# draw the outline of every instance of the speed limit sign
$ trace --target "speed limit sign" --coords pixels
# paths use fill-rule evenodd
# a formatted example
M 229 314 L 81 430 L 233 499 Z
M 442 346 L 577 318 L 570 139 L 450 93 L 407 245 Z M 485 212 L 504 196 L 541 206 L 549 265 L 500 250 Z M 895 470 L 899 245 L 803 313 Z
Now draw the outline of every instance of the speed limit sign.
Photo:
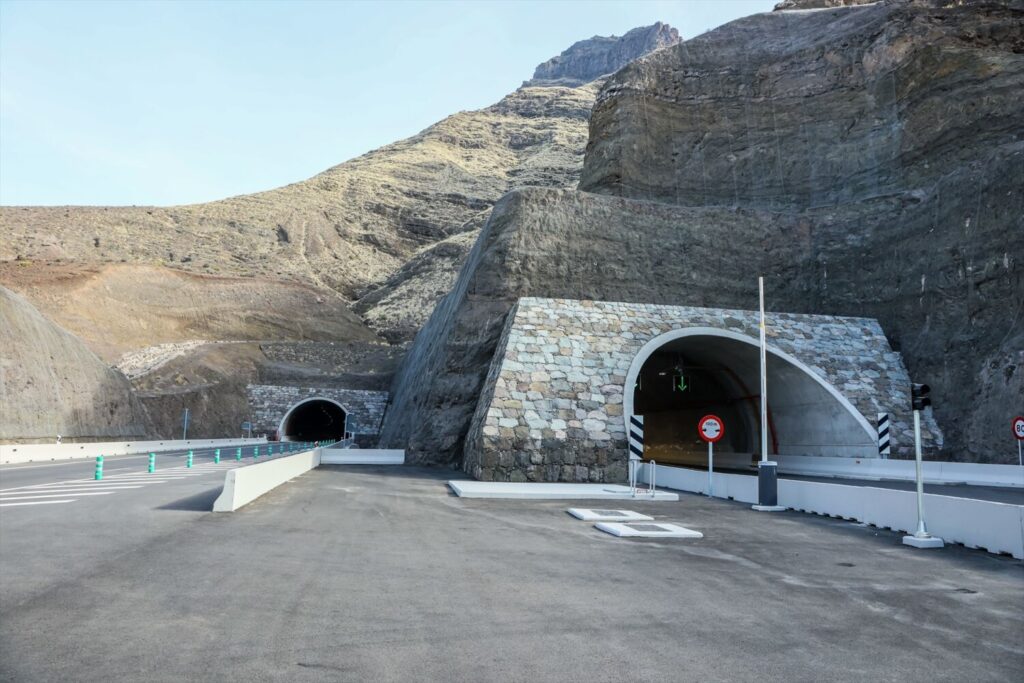
M 724 434 L 724 424 L 720 417 L 713 415 L 707 415 L 700 420 L 698 427 L 699 434 L 703 440 L 709 443 L 714 443 L 720 440 Z
M 1019 416 L 1014 419 L 1012 423 L 1014 436 L 1019 440 L 1024 440 L 1024 416 Z

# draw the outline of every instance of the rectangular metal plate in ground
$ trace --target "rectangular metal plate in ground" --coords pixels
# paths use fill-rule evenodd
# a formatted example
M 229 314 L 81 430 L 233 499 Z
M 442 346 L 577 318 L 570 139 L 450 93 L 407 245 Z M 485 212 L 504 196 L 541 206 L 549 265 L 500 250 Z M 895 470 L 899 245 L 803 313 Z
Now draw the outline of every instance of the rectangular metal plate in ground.
M 595 509 L 579 508 L 570 508 L 566 511 L 571 515 L 579 519 L 586 521 L 649 521 L 654 519 L 650 516 L 628 510 Z
M 630 523 L 600 522 L 594 525 L 597 529 L 616 536 L 623 537 L 669 538 L 704 538 L 702 533 L 672 523 Z

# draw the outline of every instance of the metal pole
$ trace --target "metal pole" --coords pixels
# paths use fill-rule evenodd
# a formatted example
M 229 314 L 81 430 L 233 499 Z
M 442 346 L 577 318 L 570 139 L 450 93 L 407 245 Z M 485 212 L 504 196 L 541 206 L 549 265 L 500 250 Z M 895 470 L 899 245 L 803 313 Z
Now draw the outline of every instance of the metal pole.
M 785 509 L 778 504 L 777 471 L 777 463 L 768 459 L 768 437 L 767 378 L 766 322 L 764 296 L 764 278 L 759 276 L 758 281 L 759 294 L 760 380 L 760 396 L 761 458 L 758 464 L 758 504 L 752 507 L 760 511 L 777 511 Z
M 187 407 L 184 409 L 183 428 L 183 440 L 187 440 L 187 435 L 189 415 L 189 410 Z
M 903 537 L 903 544 L 918 548 L 940 548 L 944 546 L 944 542 L 942 538 L 928 534 L 924 519 L 923 494 L 923 472 L 920 427 L 920 411 L 916 409 L 913 412 L 914 418 L 915 454 L 916 476 L 916 488 L 918 523 L 917 530 L 914 534 Z
M 927 533 L 924 519 L 923 498 L 923 486 L 922 463 L 920 422 L 920 410 L 914 410 L 914 428 L 915 442 L 916 476 L 917 506 L 918 522 L 917 530 L 914 536 L 920 538 L 926 538 L 930 535 Z
M 1018 445 L 1018 452 L 1019 466 L 1024 466 L 1024 460 L 1022 460 L 1022 440 L 1018 439 L 1017 441 Z
M 708 496 L 713 498 L 713 442 L 708 441 Z
M 760 343 L 760 375 L 761 413 L 761 461 L 765 463 L 768 459 L 767 389 L 766 370 L 766 330 L 763 277 L 758 277 L 760 317 L 759 327 Z

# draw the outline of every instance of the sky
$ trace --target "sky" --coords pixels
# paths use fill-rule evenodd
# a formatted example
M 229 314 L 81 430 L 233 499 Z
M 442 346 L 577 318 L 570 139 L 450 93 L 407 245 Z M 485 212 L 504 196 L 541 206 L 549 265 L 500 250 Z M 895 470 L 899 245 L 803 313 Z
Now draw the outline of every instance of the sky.
M 632 28 L 663 20 L 688 38 L 739 17 L 771 9 L 777 0 L 679 0 L 464 2 L 202 2 L 118 2 L 0 0 L 0 205 L 170 205 L 201 202 L 268 189 L 295 182 L 382 145 L 413 135 L 453 112 L 490 106 L 531 77 L 534 67 L 578 41 L 596 35 L 621 35 Z

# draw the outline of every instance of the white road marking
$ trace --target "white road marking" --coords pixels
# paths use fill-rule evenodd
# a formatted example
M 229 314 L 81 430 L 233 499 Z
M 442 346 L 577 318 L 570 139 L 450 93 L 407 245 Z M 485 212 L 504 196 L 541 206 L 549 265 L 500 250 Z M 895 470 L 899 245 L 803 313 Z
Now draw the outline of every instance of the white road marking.
M 67 493 L 39 494 L 34 494 L 30 492 L 18 492 L 0 495 L 0 501 L 9 500 L 24 500 L 40 498 L 58 498 L 67 496 Z M 75 496 L 86 496 L 109 495 L 114 491 L 103 491 L 101 492 L 76 492 L 72 494 Z
M 142 485 L 107 485 L 93 486 L 78 485 L 74 486 L 50 486 L 28 487 L 21 489 L 15 489 L 18 491 L 33 491 L 37 492 L 58 491 L 76 491 L 99 490 L 122 490 L 142 488 Z M 8 493 L 16 490 L 13 489 L 1 493 Z
M 225 472 L 243 465 L 234 461 L 218 463 L 206 463 L 190 468 L 180 466 L 161 470 L 152 474 L 148 473 L 113 475 L 100 480 L 86 478 L 0 489 L 0 493 L 28 490 L 71 490 L 88 488 L 92 490 L 98 487 L 113 489 L 122 489 L 139 488 L 145 485 L 178 481 L 191 477 L 203 476 Z
M 12 503 L 0 503 L 0 507 L 24 506 L 31 505 L 66 503 L 74 502 L 73 498 L 65 500 L 57 500 L 35 501 Z

